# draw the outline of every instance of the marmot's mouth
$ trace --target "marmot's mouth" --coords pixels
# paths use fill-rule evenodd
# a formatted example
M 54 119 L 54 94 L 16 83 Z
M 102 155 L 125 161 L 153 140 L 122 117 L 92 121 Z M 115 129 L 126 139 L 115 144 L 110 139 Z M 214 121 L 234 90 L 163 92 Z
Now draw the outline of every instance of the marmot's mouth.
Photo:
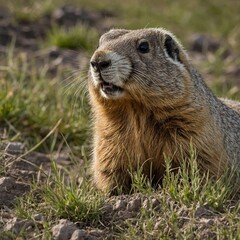
M 101 86 L 101 90 L 106 94 L 111 95 L 113 95 L 118 92 L 118 93 L 123 91 L 123 89 L 122 88 L 115 85 L 114 84 L 103 81 L 100 85 Z

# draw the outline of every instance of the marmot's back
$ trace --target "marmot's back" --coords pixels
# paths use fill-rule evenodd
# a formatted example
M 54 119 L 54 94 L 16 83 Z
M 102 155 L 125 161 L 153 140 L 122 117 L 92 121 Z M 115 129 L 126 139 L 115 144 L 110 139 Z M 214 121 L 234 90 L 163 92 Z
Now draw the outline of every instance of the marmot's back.
M 128 188 L 131 182 L 129 170 L 134 170 L 141 165 L 145 174 L 150 176 L 150 168 L 155 181 L 158 182 L 164 173 L 164 159 L 167 157 L 173 160 L 173 165 L 178 166 L 180 161 L 190 155 L 190 143 L 195 147 L 198 155 L 198 162 L 201 169 L 209 171 L 213 174 L 218 174 L 225 170 L 227 165 L 232 161 L 240 162 L 240 114 L 233 109 L 239 109 L 239 105 L 232 101 L 224 100 L 225 104 L 213 95 L 201 77 L 191 64 L 185 51 L 176 38 L 166 30 L 157 28 L 158 29 L 125 30 L 119 29 L 112 30 L 100 37 L 99 46 L 91 58 L 91 65 L 89 73 L 89 88 L 92 108 L 94 115 L 94 151 L 93 168 L 96 185 L 102 190 L 111 189 L 119 185 Z

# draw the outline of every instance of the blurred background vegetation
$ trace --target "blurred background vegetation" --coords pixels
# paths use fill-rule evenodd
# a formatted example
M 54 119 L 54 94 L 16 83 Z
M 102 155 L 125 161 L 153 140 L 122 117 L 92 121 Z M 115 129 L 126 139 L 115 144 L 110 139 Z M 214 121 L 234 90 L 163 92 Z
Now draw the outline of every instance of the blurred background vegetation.
M 111 12 L 118 17 L 118 21 L 113 22 L 115 27 L 128 28 L 137 29 L 135 28 L 154 27 L 163 27 L 169 29 L 182 39 L 185 42 L 190 34 L 196 32 L 204 32 L 218 38 L 223 38 L 228 42 L 230 46 L 240 51 L 240 43 L 238 40 L 240 37 L 240 1 L 234 0 L 225 1 L 223 0 L 214 0 L 210 1 L 204 0 L 198 0 L 194 1 L 184 0 L 180 1 L 176 0 L 149 0 L 151 1 L 141 0 L 116 1 L 106 0 L 99 1 L 89 0 L 70 0 L 66 1 L 62 0 L 44 0 L 40 1 L 30 0 L 12 0 L 6 1 L 0 0 L 0 4 L 7 7 L 15 14 L 17 19 L 24 20 L 35 21 L 42 16 L 65 4 L 71 4 L 83 8 L 98 10 L 106 10 Z

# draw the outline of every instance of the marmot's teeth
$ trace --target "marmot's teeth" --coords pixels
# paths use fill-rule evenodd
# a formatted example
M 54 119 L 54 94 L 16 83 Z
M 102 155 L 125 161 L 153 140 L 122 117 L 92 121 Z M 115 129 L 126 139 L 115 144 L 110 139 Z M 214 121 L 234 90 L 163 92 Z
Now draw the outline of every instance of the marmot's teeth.
M 119 87 L 111 83 L 105 82 L 105 81 L 101 83 L 101 87 L 104 92 L 107 93 L 112 93 L 116 91 L 120 91 L 123 90 Z

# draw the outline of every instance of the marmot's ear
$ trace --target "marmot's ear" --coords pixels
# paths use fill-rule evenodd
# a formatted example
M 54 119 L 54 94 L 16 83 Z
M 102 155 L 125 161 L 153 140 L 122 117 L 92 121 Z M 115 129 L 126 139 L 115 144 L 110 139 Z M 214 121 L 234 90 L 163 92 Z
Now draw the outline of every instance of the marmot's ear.
M 180 58 L 180 53 L 179 48 L 177 44 L 174 40 L 170 35 L 166 34 L 165 36 L 164 43 L 165 50 L 168 56 L 169 57 L 173 59 L 174 61 L 178 61 L 178 62 L 182 63 L 181 59 Z

